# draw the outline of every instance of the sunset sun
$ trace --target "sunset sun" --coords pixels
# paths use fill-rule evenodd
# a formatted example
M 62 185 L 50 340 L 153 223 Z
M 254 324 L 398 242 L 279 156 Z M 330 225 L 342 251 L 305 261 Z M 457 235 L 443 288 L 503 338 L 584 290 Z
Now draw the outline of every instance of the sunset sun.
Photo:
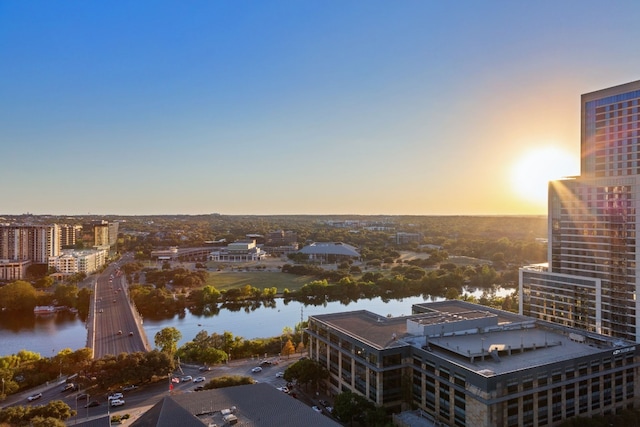
M 561 178 L 567 176 L 579 175 L 579 159 L 560 148 L 547 146 L 547 147 L 534 148 L 525 153 L 517 160 L 512 169 L 511 178 L 513 190 L 519 198 L 534 204 L 546 204 L 547 198 L 547 190 L 549 181 Z

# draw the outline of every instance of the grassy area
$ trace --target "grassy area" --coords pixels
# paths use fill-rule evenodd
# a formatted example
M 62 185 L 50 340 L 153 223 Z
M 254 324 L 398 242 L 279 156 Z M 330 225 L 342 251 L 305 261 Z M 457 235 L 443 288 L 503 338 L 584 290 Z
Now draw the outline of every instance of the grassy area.
M 276 287 L 278 293 L 282 293 L 285 288 L 291 291 L 298 290 L 304 285 L 316 279 L 311 276 L 298 276 L 286 273 L 276 272 L 210 272 L 206 284 L 214 287 L 219 290 L 224 290 L 241 287 L 247 284 L 259 289 Z

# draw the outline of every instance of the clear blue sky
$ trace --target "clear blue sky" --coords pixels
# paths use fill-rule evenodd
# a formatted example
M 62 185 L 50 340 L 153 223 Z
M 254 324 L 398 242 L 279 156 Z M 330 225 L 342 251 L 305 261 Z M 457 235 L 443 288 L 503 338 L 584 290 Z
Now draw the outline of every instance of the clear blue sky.
M 75 214 L 377 214 L 546 214 L 546 202 L 534 199 L 525 184 L 546 190 L 545 179 L 537 177 L 548 162 L 535 160 L 535 151 L 549 146 L 569 155 L 559 175 L 578 174 L 580 94 L 640 79 L 640 56 L 635 45 L 640 38 L 640 2 L 632 1 L 219 1 L 34 1 L 0 0 L 0 214 Z M 514 167 L 528 183 L 515 183 Z

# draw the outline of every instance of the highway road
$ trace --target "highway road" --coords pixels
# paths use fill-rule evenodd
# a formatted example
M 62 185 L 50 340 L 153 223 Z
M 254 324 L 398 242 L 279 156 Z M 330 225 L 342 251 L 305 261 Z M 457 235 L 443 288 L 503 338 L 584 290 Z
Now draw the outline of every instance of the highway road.
M 94 292 L 89 323 L 90 324 L 88 342 L 93 349 L 93 356 L 95 360 L 108 355 L 117 355 L 121 353 L 130 353 L 150 350 L 142 324 L 142 320 L 137 314 L 130 300 L 125 275 L 119 271 L 119 265 L 131 261 L 126 254 L 118 263 L 111 264 L 106 270 L 95 279 Z

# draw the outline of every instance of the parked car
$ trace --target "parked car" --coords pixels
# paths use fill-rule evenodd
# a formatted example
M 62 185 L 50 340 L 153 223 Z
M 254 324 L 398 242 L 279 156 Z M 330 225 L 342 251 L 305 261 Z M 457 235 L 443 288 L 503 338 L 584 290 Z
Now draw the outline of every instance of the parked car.
M 195 383 L 197 383 L 202 382 L 206 380 L 206 378 L 202 376 L 200 376 L 196 378 L 192 381 Z
M 27 398 L 29 402 L 34 401 L 38 399 L 42 398 L 42 393 L 38 393 L 31 395 Z
M 99 406 L 101 404 L 97 401 L 92 401 L 90 402 L 84 406 L 86 408 Z
M 125 404 L 125 401 L 122 399 L 115 399 L 111 400 L 110 404 L 112 407 L 121 406 Z
M 318 413 L 322 413 L 322 409 L 317 406 L 312 406 L 312 410 L 313 410 Z
M 187 376 L 183 376 L 181 379 L 181 382 L 188 382 L 193 380 L 192 376 L 188 375 Z
M 251 369 L 251 372 L 254 373 L 258 373 L 262 371 L 262 368 L 260 367 L 255 367 Z

